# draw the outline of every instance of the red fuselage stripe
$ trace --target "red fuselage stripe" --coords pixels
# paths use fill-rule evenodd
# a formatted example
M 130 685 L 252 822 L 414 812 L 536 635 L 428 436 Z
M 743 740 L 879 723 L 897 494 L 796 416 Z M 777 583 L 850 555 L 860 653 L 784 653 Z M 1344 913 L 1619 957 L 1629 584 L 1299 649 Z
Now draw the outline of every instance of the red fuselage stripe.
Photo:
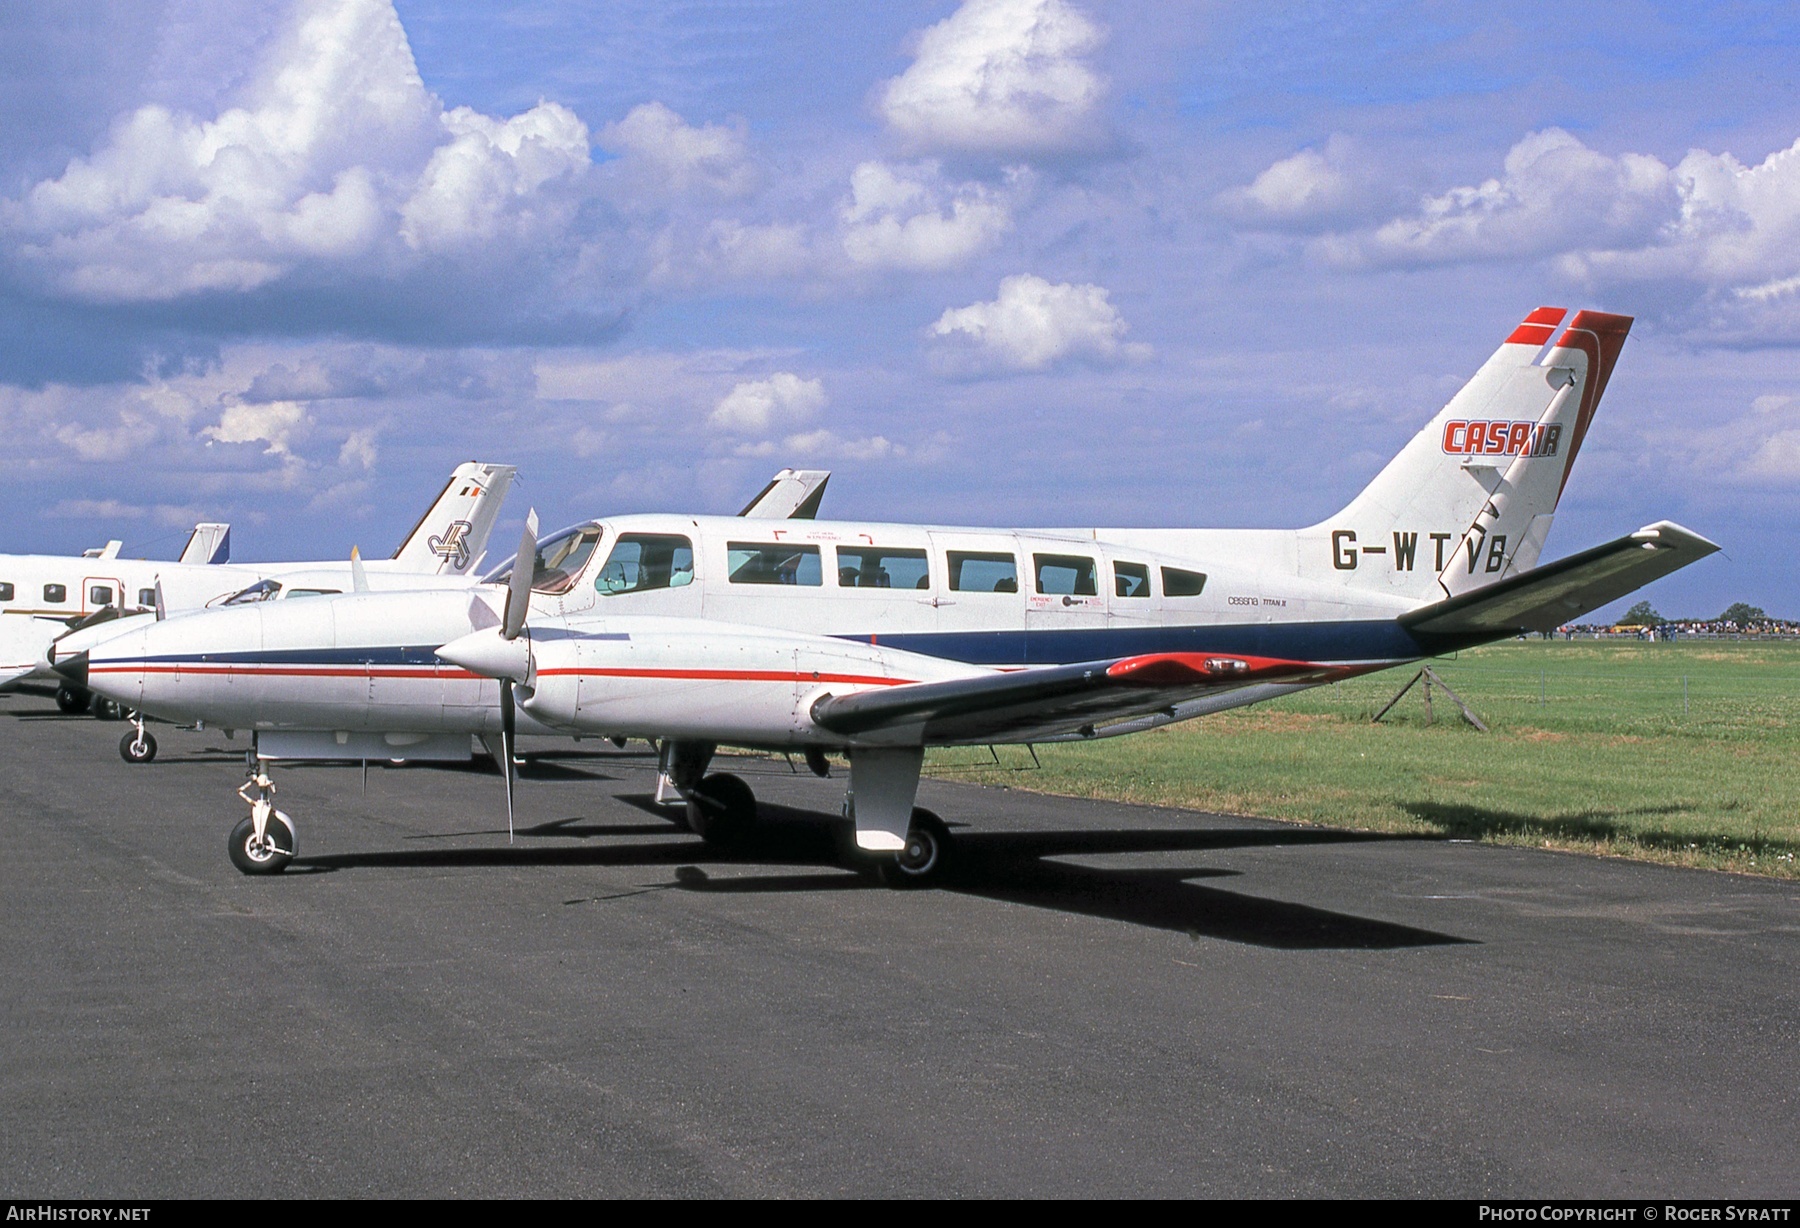
M 380 666 L 368 667 L 279 667 L 238 664 L 184 664 L 175 665 L 96 664 L 90 666 L 89 675 L 110 674 L 183 674 L 217 676 L 238 675 L 248 677 L 355 677 L 456 679 L 480 679 L 479 675 L 454 667 L 424 667 L 404 668 Z
M 770 682 L 826 682 L 865 685 L 908 685 L 912 680 L 857 675 L 788 671 L 674 669 L 613 669 L 572 667 L 539 671 L 538 677 L 574 676 L 693 680 L 751 681 Z

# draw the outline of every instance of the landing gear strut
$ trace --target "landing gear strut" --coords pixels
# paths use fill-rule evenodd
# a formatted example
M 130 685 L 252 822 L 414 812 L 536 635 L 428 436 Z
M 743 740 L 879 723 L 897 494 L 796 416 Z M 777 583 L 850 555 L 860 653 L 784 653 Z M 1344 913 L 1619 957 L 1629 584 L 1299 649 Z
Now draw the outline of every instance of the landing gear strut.
M 297 845 L 293 823 L 287 815 L 273 806 L 275 788 L 261 759 L 252 759 L 252 776 L 239 789 L 239 796 L 251 806 L 252 814 L 233 828 L 228 843 L 228 851 L 233 864 L 243 873 L 249 875 L 267 875 L 281 872 L 294 857 Z
M 145 730 L 145 722 L 142 713 L 134 711 L 129 714 L 134 726 L 134 730 L 124 735 L 119 744 L 120 756 L 128 763 L 139 764 L 153 761 L 157 752 L 157 743 L 154 737 Z

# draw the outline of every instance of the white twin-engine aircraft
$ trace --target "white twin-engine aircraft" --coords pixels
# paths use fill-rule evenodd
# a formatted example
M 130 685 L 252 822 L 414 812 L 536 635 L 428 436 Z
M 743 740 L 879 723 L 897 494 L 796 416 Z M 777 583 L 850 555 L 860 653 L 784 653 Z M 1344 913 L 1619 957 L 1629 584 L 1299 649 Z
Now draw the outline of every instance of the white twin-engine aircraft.
M 44 666 L 49 644 L 75 626 L 143 612 L 189 611 L 229 602 L 242 603 L 344 592 L 361 585 L 370 589 L 410 590 L 440 584 L 464 588 L 473 581 L 515 470 L 512 466 L 471 462 L 460 464 L 390 560 L 229 564 L 229 529 L 223 524 L 198 524 L 178 561 L 120 558 L 118 541 L 80 557 L 0 554 L 0 686 L 34 676 L 59 680 Z M 83 688 L 63 682 L 56 701 L 67 713 L 86 710 L 91 698 Z
M 137 629 L 59 663 L 59 669 L 123 703 L 158 716 L 255 731 L 257 762 L 242 793 L 253 812 L 230 836 L 232 860 L 249 874 L 280 870 L 296 850 L 292 821 L 273 808 L 266 760 L 469 757 L 471 735 L 497 739 L 511 806 L 512 737 L 523 731 L 639 737 L 660 743 L 664 778 L 695 833 L 715 842 L 737 840 L 756 819 L 756 799 L 738 777 L 706 773 L 717 744 L 802 752 L 823 775 L 826 750 L 850 755 L 846 811 L 860 855 L 897 886 L 934 880 L 953 854 L 944 823 L 913 804 L 927 746 L 1092 739 L 1143 730 L 1530 630 L 1550 630 L 1716 550 L 1716 545 L 1667 521 L 1540 567 L 1551 516 L 1632 321 L 1584 310 L 1551 343 L 1566 312 L 1535 310 L 1426 428 L 1340 514 L 1302 530 L 996 530 L 822 521 L 756 525 L 736 518 L 647 515 L 592 521 L 536 543 L 534 515 L 519 555 L 536 561 L 468 591 L 357 595 L 212 612 Z

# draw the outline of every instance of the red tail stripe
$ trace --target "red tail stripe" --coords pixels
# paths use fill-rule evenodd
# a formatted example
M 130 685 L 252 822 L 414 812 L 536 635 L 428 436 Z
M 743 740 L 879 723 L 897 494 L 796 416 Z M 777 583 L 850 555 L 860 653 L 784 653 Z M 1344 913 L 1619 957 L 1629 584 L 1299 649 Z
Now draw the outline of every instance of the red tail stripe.
M 1523 344 L 1535 346 L 1541 346 L 1547 342 L 1554 333 L 1554 328 L 1550 326 L 1526 323 L 1519 326 L 1506 340 L 1506 344 Z
M 1541 306 L 1524 318 L 1523 324 L 1555 326 L 1560 323 L 1567 313 L 1566 309 L 1557 307 Z

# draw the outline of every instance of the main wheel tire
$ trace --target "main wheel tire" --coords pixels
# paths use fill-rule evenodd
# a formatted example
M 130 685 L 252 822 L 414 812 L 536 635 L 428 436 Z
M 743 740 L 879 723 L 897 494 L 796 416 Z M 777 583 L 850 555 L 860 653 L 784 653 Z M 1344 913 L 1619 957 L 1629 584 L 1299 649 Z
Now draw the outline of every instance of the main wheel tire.
M 146 731 L 141 734 L 134 730 L 122 736 L 119 746 L 120 755 L 126 762 L 136 764 L 149 763 L 155 759 L 157 751 L 157 743 L 153 735 Z
M 688 828 L 708 843 L 721 847 L 732 847 L 740 844 L 748 837 L 757 819 L 757 804 L 752 789 L 736 775 L 721 773 L 705 777 L 689 796 L 686 807 Z
M 92 700 L 91 707 L 93 716 L 97 719 L 105 721 L 115 721 L 124 719 L 125 711 L 121 704 L 105 697 L 96 695 Z
M 92 693 L 84 689 L 65 683 L 59 686 L 55 696 L 55 701 L 59 709 L 65 714 L 74 715 L 87 711 L 93 699 Z
M 953 854 L 953 844 L 948 828 L 936 814 L 923 808 L 914 808 L 906 847 L 891 856 L 883 856 L 876 864 L 877 872 L 882 882 L 890 888 L 911 889 L 937 885 L 945 879 Z
M 266 826 L 265 840 L 262 845 L 253 848 L 254 822 L 247 817 L 234 827 L 229 837 L 228 850 L 232 863 L 245 875 L 268 875 L 280 873 L 294 857 L 297 845 L 293 824 L 286 814 L 278 810 L 273 812 Z

